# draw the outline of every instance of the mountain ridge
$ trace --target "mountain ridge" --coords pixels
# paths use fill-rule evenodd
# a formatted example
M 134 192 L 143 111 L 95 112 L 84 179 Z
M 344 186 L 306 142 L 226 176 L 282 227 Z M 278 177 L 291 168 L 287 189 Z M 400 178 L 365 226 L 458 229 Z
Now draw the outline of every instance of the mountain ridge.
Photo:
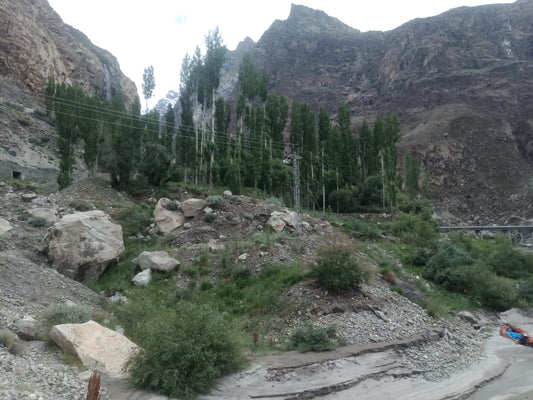
M 428 168 L 431 176 L 430 195 L 439 208 L 449 210 L 464 220 L 480 218 L 488 223 L 512 215 L 519 215 L 523 218 L 533 218 L 533 210 L 528 206 L 533 190 L 532 174 L 533 124 L 533 82 L 531 78 L 533 67 L 533 30 L 529 21 L 533 20 L 533 2 L 518 1 L 514 3 L 456 8 L 434 17 L 415 19 L 387 32 L 370 31 L 362 33 L 321 12 L 294 4 L 287 20 L 274 22 L 250 52 L 256 64 L 270 74 L 270 90 L 289 99 L 309 104 L 316 113 L 323 107 L 335 118 L 338 102 L 345 101 L 351 107 L 353 128 L 356 134 L 362 122 L 392 111 L 398 115 L 403 129 L 402 151 L 411 150 L 417 159 Z M 482 153 L 475 147 L 476 139 L 481 145 Z

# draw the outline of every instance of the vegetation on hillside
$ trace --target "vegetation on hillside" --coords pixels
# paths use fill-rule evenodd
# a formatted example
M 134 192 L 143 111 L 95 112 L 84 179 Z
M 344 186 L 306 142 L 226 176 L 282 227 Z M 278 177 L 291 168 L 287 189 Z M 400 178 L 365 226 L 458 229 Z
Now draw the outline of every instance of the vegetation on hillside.
M 50 82 L 47 92 L 48 111 L 56 118 L 60 163 L 59 185 L 62 189 L 71 183 L 75 157 L 82 143 L 84 160 L 90 173 L 109 172 L 114 187 L 135 192 L 150 188 L 161 194 L 178 184 L 193 190 L 209 185 L 208 205 L 215 210 L 222 202 L 221 187 L 229 187 L 235 194 L 250 190 L 292 203 L 294 170 L 299 171 L 301 203 L 306 209 L 350 213 L 357 211 L 391 211 L 391 218 L 375 215 L 366 222 L 348 215 L 331 220 L 365 244 L 357 250 L 364 252 L 386 272 L 394 272 L 404 284 L 418 287 L 419 299 L 433 316 L 446 316 L 451 308 L 482 307 L 496 311 L 533 303 L 533 256 L 517 250 L 508 238 L 499 237 L 487 242 L 465 234 L 441 236 L 427 199 L 427 171 L 406 151 L 401 169 L 398 164 L 399 120 L 391 113 L 353 129 L 349 105 L 341 101 L 334 124 L 327 110 L 312 110 L 309 105 L 295 102 L 289 105 L 283 97 L 269 92 L 269 76 L 255 66 L 249 54 L 243 58 L 239 71 L 240 94 L 235 105 L 216 97 L 225 50 L 218 29 L 206 36 L 206 55 L 198 50 L 182 62 L 180 96 L 181 121 L 178 125 L 171 106 L 163 117 L 153 110 L 142 116 L 138 98 L 128 111 L 118 91 L 110 104 L 67 85 Z M 242 348 L 259 349 L 278 346 L 269 337 L 260 337 L 257 332 L 268 332 L 291 307 L 283 293 L 301 280 L 334 293 L 356 290 L 373 275 L 349 247 L 333 246 L 321 249 L 313 262 L 269 265 L 257 271 L 237 265 L 231 247 L 214 256 L 202 245 L 196 258 L 181 268 L 188 280 L 185 288 L 175 273 L 155 273 L 151 285 L 136 288 L 129 282 L 137 267 L 129 260 L 143 250 L 168 249 L 169 240 L 156 237 L 138 239 L 134 236 L 150 223 L 152 207 L 140 204 L 123 209 L 116 216 L 123 225 L 126 247 L 125 260 L 106 272 L 92 289 L 124 293 L 130 301 L 113 309 L 126 334 L 144 349 L 128 365 L 133 382 L 140 387 L 157 390 L 167 395 L 188 398 L 209 390 L 215 378 L 243 366 Z M 342 342 L 333 329 L 307 325 L 286 338 L 286 347 L 307 351 L 329 350 Z M 251 244 L 265 251 L 286 234 L 256 233 Z M 152 70 L 147 70 L 145 99 L 149 99 L 155 80 Z M 395 283 L 391 288 L 401 294 L 408 289 Z M 288 148 L 294 156 L 288 164 L 283 151 Z M 215 223 L 216 214 L 204 217 L 205 223 Z M 402 267 L 390 260 L 402 260 Z

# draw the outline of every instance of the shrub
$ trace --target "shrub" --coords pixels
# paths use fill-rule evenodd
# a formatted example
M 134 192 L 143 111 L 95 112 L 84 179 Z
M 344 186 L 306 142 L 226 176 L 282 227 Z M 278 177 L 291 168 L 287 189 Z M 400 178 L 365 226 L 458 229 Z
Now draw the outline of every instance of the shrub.
M 212 213 L 207 213 L 209 214 L 205 214 L 204 219 L 205 222 L 207 223 L 211 223 L 215 221 L 217 217 L 216 214 Z
M 438 250 L 437 253 L 428 260 L 424 273 L 424 277 L 437 283 L 445 286 L 449 286 L 449 283 L 451 270 L 460 266 L 471 265 L 475 262 L 470 255 L 465 251 L 458 248 L 448 243 L 444 243 Z
M 315 352 L 330 351 L 335 349 L 343 341 L 337 338 L 336 329 L 334 326 L 324 327 L 318 327 L 307 323 L 305 326 L 294 330 L 291 334 L 289 342 L 289 349 L 295 349 L 301 352 L 306 352 L 313 351 Z
M 349 250 L 340 246 L 334 246 L 326 248 L 320 250 L 316 261 L 311 268 L 311 275 L 315 277 L 319 284 L 326 289 L 336 291 L 345 291 L 351 289 L 358 288 L 364 281 L 368 279 L 370 275 L 368 270 L 360 265 L 357 261 L 351 254 Z
M 504 311 L 513 307 L 516 303 L 517 299 L 514 281 L 492 274 L 490 274 L 483 279 L 483 283 L 479 288 L 479 298 L 483 306 L 490 308 L 497 311 Z
M 519 284 L 517 292 L 517 296 L 519 300 L 523 300 L 529 305 L 533 304 L 533 279 L 531 278 Z
M 390 228 L 393 234 L 397 236 L 404 241 L 420 247 L 431 247 L 438 238 L 439 234 L 438 224 L 432 217 L 430 209 L 424 209 L 422 213 L 418 215 L 410 214 L 401 214 L 390 224 Z
M 0 344 L 7 348 L 10 348 L 15 341 L 16 337 L 16 336 L 11 330 L 7 329 L 0 329 Z
M 212 387 L 215 379 L 240 367 L 241 362 L 238 337 L 231 324 L 224 320 L 222 316 L 206 305 L 199 305 L 183 302 L 178 304 L 175 310 L 163 309 L 151 314 L 151 319 L 141 326 L 145 331 L 139 344 L 144 349 L 129 360 L 126 367 L 135 386 L 146 389 L 153 389 L 167 396 L 187 399 L 196 397 L 196 393 L 204 393 Z
M 151 206 L 144 204 L 138 204 L 133 206 L 132 206 L 125 209 L 120 212 L 117 217 L 118 220 L 122 226 L 123 230 L 123 234 L 125 237 L 134 235 L 142 231 L 150 224 L 152 217 L 153 210 Z
M 167 210 L 172 211 L 180 211 L 181 209 L 181 204 L 179 201 L 173 200 L 169 202 L 164 206 Z
M 80 323 L 84 323 L 91 320 L 93 313 L 91 307 L 80 305 L 76 305 L 58 304 L 48 307 L 42 314 L 40 322 L 40 335 L 43 340 L 48 341 L 50 340 L 49 335 L 51 328 L 56 325 L 71 323 L 75 324 Z
M 531 275 L 533 272 L 533 257 L 513 247 L 513 245 L 509 239 L 508 242 L 500 244 L 497 249 L 492 252 L 488 257 L 487 262 L 493 272 L 501 276 L 516 279 Z
M 68 205 L 78 211 L 88 211 L 93 209 L 93 207 L 91 203 L 84 199 L 73 199 Z
M 46 219 L 42 217 L 37 217 L 33 216 L 28 219 L 28 223 L 33 227 L 46 227 L 50 225 L 50 222 Z
M 222 196 L 218 195 L 209 195 L 205 200 L 207 206 L 214 208 L 221 206 L 223 203 L 224 202 Z

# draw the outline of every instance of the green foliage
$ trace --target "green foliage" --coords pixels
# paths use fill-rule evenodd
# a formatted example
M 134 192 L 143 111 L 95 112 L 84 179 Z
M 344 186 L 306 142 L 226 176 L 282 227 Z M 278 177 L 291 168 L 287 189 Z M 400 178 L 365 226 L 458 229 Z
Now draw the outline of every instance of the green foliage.
M 221 206 L 224 202 L 222 196 L 218 195 L 208 195 L 210 196 L 206 197 L 205 201 L 207 205 L 208 206 L 212 208 L 216 208 Z
M 215 221 L 217 217 L 218 216 L 214 213 L 209 213 L 204 216 L 204 221 L 207 223 L 211 223 Z
M 370 275 L 369 271 L 364 267 L 360 265 L 356 259 L 352 255 L 349 249 L 339 246 L 333 246 L 321 249 L 315 262 L 311 267 L 311 274 L 317 280 L 318 284 L 328 290 L 337 291 L 346 291 L 352 289 L 356 289 L 365 281 L 369 279 Z
M 366 236 L 376 239 L 380 237 L 381 233 L 380 229 L 373 225 L 366 223 L 361 220 L 357 219 L 350 219 L 350 220 L 343 222 L 342 226 L 344 231 L 348 233 L 351 232 L 358 232 Z
M 266 250 L 271 248 L 272 244 L 282 239 L 288 237 L 284 231 L 277 232 L 273 232 L 269 229 L 267 229 L 263 232 L 258 232 L 254 234 L 253 239 L 254 243 L 260 244 L 261 249 Z
M 425 208 L 421 214 L 400 214 L 389 226 L 392 233 L 404 241 L 410 244 L 421 247 L 431 247 L 437 240 L 439 236 L 439 231 L 437 222 L 432 218 L 431 211 Z
M 168 175 L 170 164 L 170 156 L 167 148 L 160 144 L 149 142 L 145 146 L 145 152 L 141 168 L 142 173 L 150 185 L 159 186 Z
M 354 212 L 359 204 L 357 197 L 352 190 L 346 189 L 338 189 L 330 192 L 328 198 L 328 204 L 338 213 L 349 213 Z
M 529 306 L 533 305 L 533 279 L 531 278 L 530 278 L 520 283 L 517 292 L 517 299 L 525 301 Z
M 68 205 L 78 211 L 89 211 L 94 209 L 93 205 L 88 201 L 84 199 L 73 199 Z
M 11 331 L 12 330 L 6 329 L 0 329 L 0 344 L 7 348 L 10 348 L 15 341 L 16 339 L 16 334 Z
M 29 225 L 33 227 L 45 227 L 50 226 L 51 223 L 45 218 L 43 217 L 31 216 L 28 220 Z
M 215 380 L 224 374 L 234 371 L 242 365 L 238 335 L 234 327 L 217 312 L 207 305 L 199 305 L 181 301 L 173 309 L 147 304 L 143 301 L 133 300 L 129 306 L 130 310 L 129 315 L 136 315 L 132 310 L 150 309 L 150 314 L 141 326 L 134 320 L 128 320 L 127 331 L 140 338 L 139 344 L 143 350 L 131 358 L 127 366 L 133 384 L 139 388 L 155 390 L 167 396 L 191 399 L 199 393 L 205 393 L 211 388 Z M 142 325 L 142 332 L 137 332 Z
M 56 325 L 65 324 L 73 324 L 84 323 L 92 319 L 93 315 L 93 311 L 90 307 L 81 305 L 75 305 L 58 304 L 46 308 L 40 318 L 40 335 L 44 341 L 50 341 L 49 335 L 51 328 Z
M 295 349 L 301 352 L 307 352 L 311 351 L 316 352 L 330 351 L 335 349 L 339 345 L 344 344 L 344 341 L 338 338 L 336 333 L 336 329 L 334 326 L 324 327 L 320 327 L 310 324 L 306 324 L 304 327 L 298 328 L 291 332 L 289 344 L 289 349 Z
M 144 230 L 151 222 L 153 211 L 152 206 L 143 203 L 139 203 L 121 210 L 116 217 L 120 224 L 122 225 L 124 238 L 138 233 L 142 233 Z
M 444 243 L 438 250 L 435 255 L 428 260 L 424 273 L 424 277 L 438 284 L 448 287 L 453 284 L 450 281 L 450 275 L 454 269 L 465 266 L 470 266 L 474 264 L 474 259 L 466 252 L 448 243 Z
M 479 288 L 479 298 L 483 306 L 484 306 L 497 311 L 504 311 L 516 305 L 517 299 L 516 295 L 515 282 L 509 279 L 497 276 L 493 274 L 488 274 L 483 277 L 483 281 Z
M 266 267 L 257 275 L 252 275 L 248 269 L 238 270 L 234 270 L 233 281 L 220 283 L 216 291 L 216 299 L 227 312 L 237 315 L 246 315 L 251 316 L 258 315 L 277 314 L 284 310 L 286 305 L 280 295 L 281 290 L 291 286 L 305 278 L 306 274 L 300 264 L 286 266 L 284 265 L 271 265 Z
M 149 65 L 151 66 L 145 68 L 143 74 L 143 78 L 142 89 L 144 97 L 146 100 L 147 104 L 146 108 L 148 109 L 148 99 L 152 98 L 153 91 L 155 87 L 156 81 L 155 83 L 154 69 L 152 65 Z
M 496 247 L 487 258 L 487 263 L 493 272 L 500 276 L 506 277 L 514 279 L 519 279 L 533 275 L 533 255 L 526 253 L 515 248 L 509 238 L 505 240 L 499 240 Z

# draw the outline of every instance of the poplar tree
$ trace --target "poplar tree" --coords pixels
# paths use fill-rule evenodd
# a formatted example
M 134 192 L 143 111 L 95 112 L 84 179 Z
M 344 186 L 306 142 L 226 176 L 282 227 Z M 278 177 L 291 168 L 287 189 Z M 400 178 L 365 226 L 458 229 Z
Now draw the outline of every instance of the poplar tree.
M 146 112 L 148 112 L 148 100 L 152 97 L 155 86 L 155 82 L 154 69 L 152 64 L 144 69 L 143 78 L 142 88 L 144 97 L 146 101 Z

